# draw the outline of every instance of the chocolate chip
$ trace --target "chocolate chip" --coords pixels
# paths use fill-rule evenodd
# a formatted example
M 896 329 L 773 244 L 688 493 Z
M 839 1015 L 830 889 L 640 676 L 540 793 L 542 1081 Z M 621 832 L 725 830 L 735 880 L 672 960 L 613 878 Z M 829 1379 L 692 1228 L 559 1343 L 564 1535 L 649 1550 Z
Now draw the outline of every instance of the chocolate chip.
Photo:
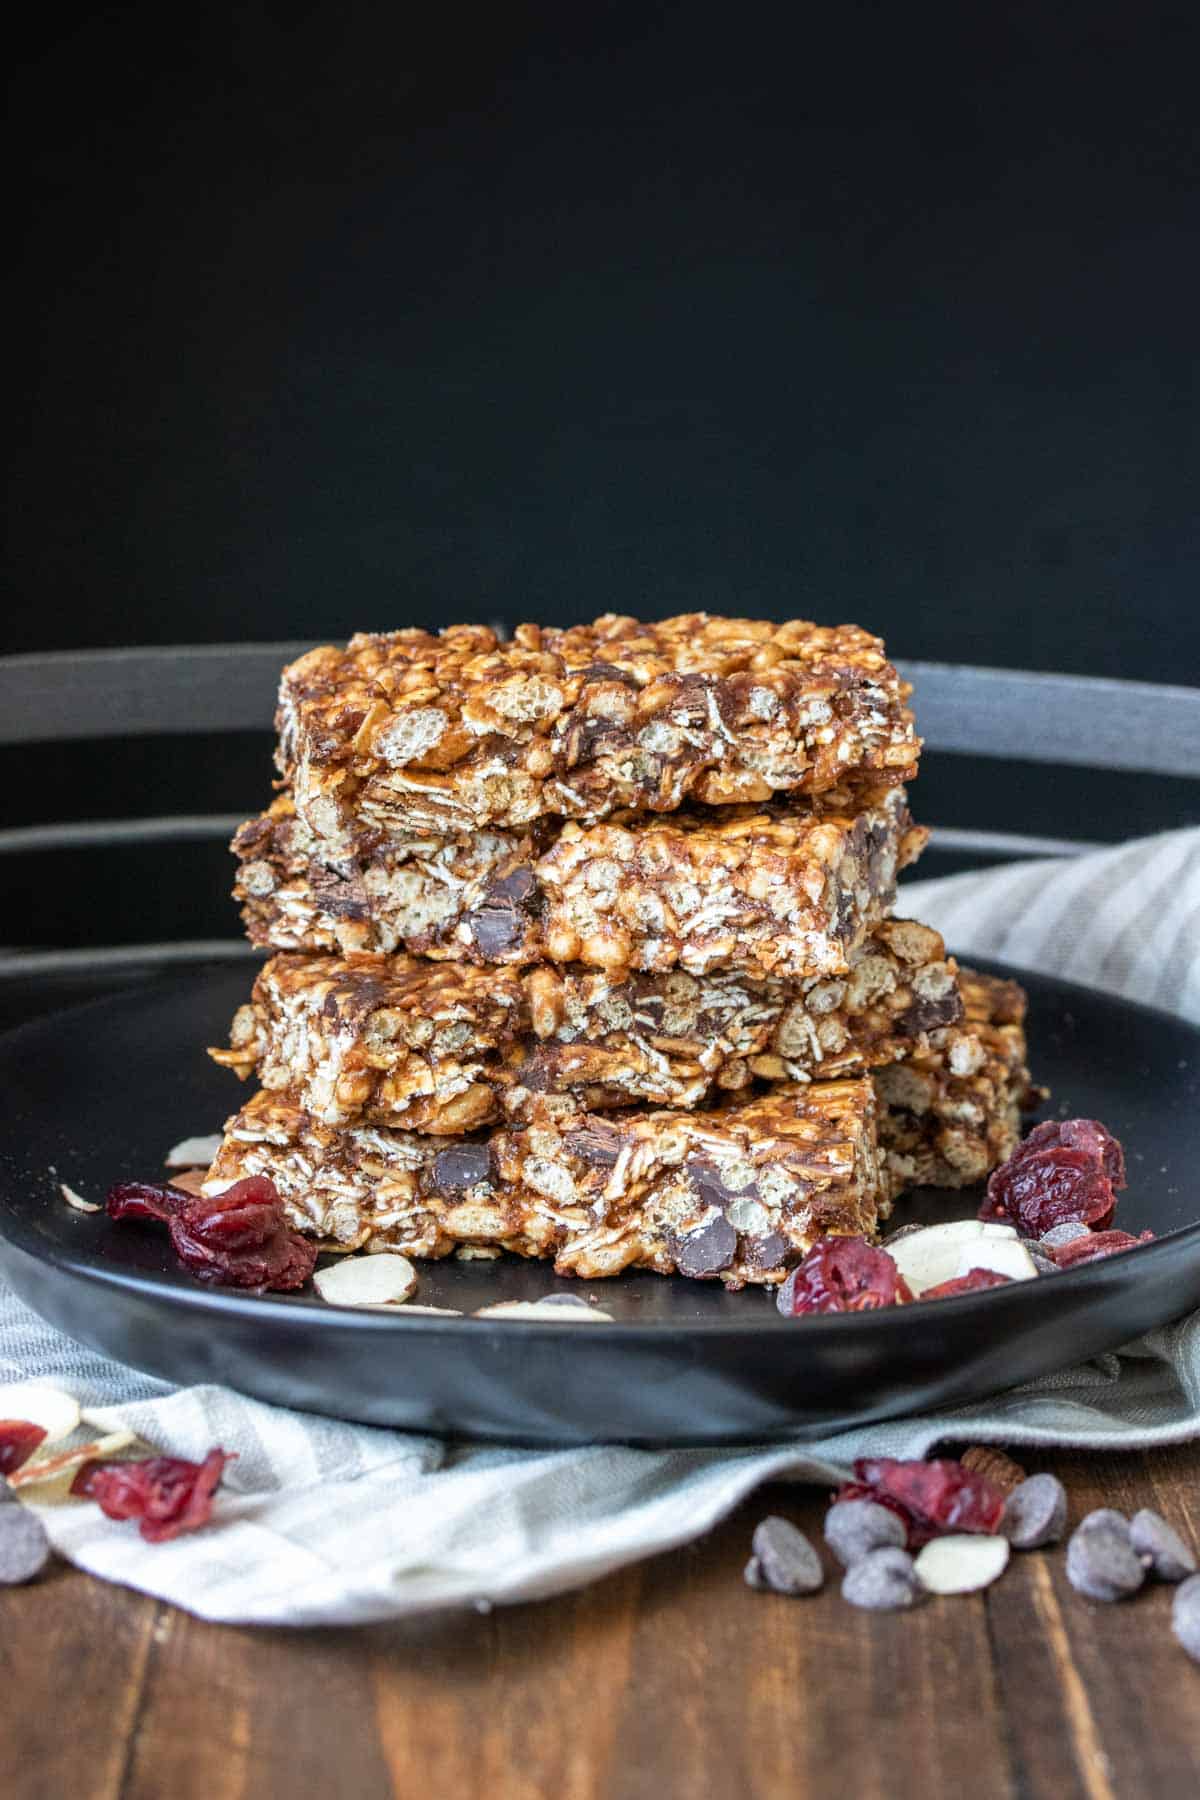
M 841 1591 L 844 1599 L 855 1606 L 870 1610 L 898 1610 L 913 1607 L 923 1596 L 912 1557 L 903 1549 L 893 1546 L 885 1546 L 870 1552 L 852 1564 L 843 1579 Z
M 328 1019 L 348 1022 L 362 1020 L 372 1011 L 384 1004 L 387 998 L 387 985 L 382 979 L 360 974 L 342 983 L 335 983 L 325 997 L 322 1007 L 322 1015 Z
M 1088 1226 L 1077 1220 L 1068 1220 L 1053 1227 L 1038 1240 L 1039 1243 L 1050 1248 L 1058 1248 L 1090 1234 Z
M 309 882 L 322 910 L 334 917 L 352 920 L 365 920 L 369 915 L 368 901 L 360 876 L 344 877 L 336 872 L 311 863 L 308 870 Z
M 663 678 L 674 691 L 669 706 L 659 709 L 663 716 L 675 723 L 694 728 L 711 726 L 708 697 L 712 684 L 708 677 L 694 673 Z
M 34 1513 L 19 1505 L 0 1506 L 0 1585 L 16 1585 L 30 1580 L 42 1573 L 53 1553 L 44 1526 Z
M 1098 1509 L 1085 1517 L 1070 1539 L 1067 1550 L 1066 1571 L 1068 1579 L 1077 1590 L 1092 1599 L 1105 1602 L 1117 1601 L 1137 1591 L 1143 1584 L 1144 1568 L 1131 1542 L 1128 1523 L 1120 1514 L 1110 1509 Z
M 447 1194 L 464 1192 L 489 1179 L 491 1174 L 491 1153 L 487 1144 L 461 1143 L 440 1151 L 433 1161 L 433 1183 L 438 1192 Z
M 571 673 L 590 680 L 616 680 L 628 685 L 636 685 L 636 679 L 631 673 L 613 664 L 606 662 L 595 662 L 581 669 L 572 671 Z
M 780 1267 L 786 1260 L 792 1248 L 788 1240 L 778 1233 L 772 1232 L 761 1235 L 748 1237 L 743 1242 L 743 1259 L 757 1271 L 767 1271 Z
M 757 1591 L 767 1592 L 771 1590 L 771 1586 L 762 1570 L 758 1557 L 752 1556 L 745 1565 L 743 1576 L 746 1585 Z
M 486 956 L 498 955 L 522 942 L 527 920 L 521 915 L 535 913 L 540 897 L 540 887 L 530 868 L 519 866 L 492 880 L 485 891 L 484 903 L 464 921 L 481 952 Z
M 694 1278 L 701 1278 L 718 1274 L 733 1262 L 737 1248 L 737 1233 L 723 1216 L 718 1215 L 702 1228 L 676 1240 L 675 1254 L 678 1272 Z
M 907 1529 L 903 1520 L 890 1508 L 866 1499 L 851 1499 L 837 1502 L 830 1507 L 824 1521 L 824 1539 L 843 1566 L 849 1568 L 876 1550 L 887 1547 L 904 1549 L 907 1542 Z
M 1016 1549 L 1025 1550 L 1040 1548 L 1058 1542 L 1065 1531 L 1067 1519 L 1067 1494 L 1062 1482 L 1052 1474 L 1041 1473 L 1024 1480 L 1008 1496 L 1003 1517 L 999 1529 Z
M 873 824 L 867 833 L 867 873 L 868 885 L 872 895 L 878 896 L 890 883 L 889 852 L 891 841 L 891 833 L 887 825 Z
M 538 889 L 538 883 L 532 871 L 528 867 L 519 866 L 506 874 L 491 881 L 486 890 L 486 901 L 488 905 L 526 907 L 535 899 Z
M 1200 1664 L 1200 1575 L 1195 1575 L 1184 1581 L 1175 1594 L 1172 1610 L 1172 1627 L 1177 1640 L 1188 1655 Z
M 756 1189 L 752 1184 L 736 1191 L 727 1185 L 718 1167 L 707 1159 L 693 1158 L 686 1162 L 685 1171 L 702 1202 L 722 1208 L 735 1199 L 753 1200 L 759 1197 Z
M 754 1558 L 768 1587 L 777 1592 L 792 1595 L 817 1592 L 823 1584 L 824 1576 L 819 1557 L 808 1539 L 790 1522 L 778 1516 L 767 1516 L 755 1529 L 752 1545 Z
M 519 1085 L 534 1093 L 551 1092 L 553 1072 L 553 1057 L 540 1050 L 531 1053 L 524 1058 L 517 1069 L 517 1080 Z
M 1130 1522 L 1130 1542 L 1146 1569 L 1159 1580 L 1178 1583 L 1197 1571 L 1196 1557 L 1177 1532 L 1152 1509 L 1140 1509 Z
M 582 1129 L 565 1134 L 564 1142 L 569 1152 L 585 1162 L 601 1168 L 611 1168 L 616 1164 L 625 1140 L 621 1132 L 598 1118 L 593 1118 Z
M 525 922 L 514 908 L 489 906 L 467 916 L 464 922 L 481 953 L 488 957 L 499 955 L 520 943 L 525 935 Z
M 939 999 L 918 999 L 898 1019 L 898 1029 L 901 1035 L 912 1036 L 957 1022 L 963 1015 L 963 1003 L 960 995 L 955 991 Z

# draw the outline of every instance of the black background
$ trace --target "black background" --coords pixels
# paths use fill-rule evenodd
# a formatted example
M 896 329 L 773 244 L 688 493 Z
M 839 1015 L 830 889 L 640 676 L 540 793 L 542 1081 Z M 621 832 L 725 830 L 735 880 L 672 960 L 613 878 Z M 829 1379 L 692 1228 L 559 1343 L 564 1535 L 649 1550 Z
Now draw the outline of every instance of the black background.
M 1200 312 L 1200 24 L 1195 6 L 1014 2 L 994 7 L 517 6 L 416 12 L 392 7 L 47 10 L 13 47 L 14 295 L 10 559 L 4 650 L 327 636 L 462 618 L 576 620 L 610 608 L 652 615 L 695 609 L 865 622 L 899 655 L 1190 682 L 1200 679 L 1200 464 L 1195 393 Z M 267 745 L 256 739 L 75 748 L 0 756 L 8 820 L 249 809 L 266 799 Z M 955 764 L 952 781 L 931 762 L 918 806 L 924 817 L 1107 837 L 1183 818 L 1188 784 L 1111 784 L 1103 793 Z M 48 943 L 70 935 L 53 902 L 32 927 Z M 127 894 L 102 936 L 138 930 Z M 204 917 L 229 932 L 228 906 L 214 898 Z M 51 858 L 37 881 L 48 893 L 66 865 Z M 183 872 L 209 893 L 210 864 Z

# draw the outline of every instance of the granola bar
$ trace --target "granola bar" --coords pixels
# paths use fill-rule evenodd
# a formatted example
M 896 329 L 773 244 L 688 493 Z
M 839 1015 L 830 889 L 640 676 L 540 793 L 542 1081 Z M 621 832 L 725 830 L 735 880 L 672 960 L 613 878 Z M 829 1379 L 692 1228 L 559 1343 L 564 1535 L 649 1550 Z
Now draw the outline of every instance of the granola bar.
M 317 857 L 316 841 L 285 795 L 265 816 L 242 827 L 232 845 L 242 864 L 236 888 L 252 940 L 271 947 L 389 954 L 403 947 L 418 955 L 493 964 L 580 963 L 616 974 L 631 970 L 739 973 L 755 980 L 845 974 L 849 956 L 892 908 L 897 871 L 919 855 L 927 834 L 912 825 L 903 788 L 886 788 L 865 796 L 861 811 L 816 813 L 780 803 L 768 808 L 687 809 L 666 817 L 609 820 L 588 826 L 573 821 L 540 838 L 493 832 L 471 842 L 424 840 L 331 865 Z
M 1026 1063 L 1026 995 L 1018 984 L 962 968 L 958 973 L 965 1014 L 962 1024 L 933 1032 L 928 1043 L 906 1060 L 875 1071 L 874 1080 L 880 1108 L 879 1134 L 892 1195 L 911 1187 L 965 1187 L 980 1181 L 1011 1154 L 1021 1135 L 1020 1113 L 1039 1103 L 1045 1093 L 1033 1084 Z
M 212 1050 L 213 1058 L 276 1093 L 288 1090 L 323 1125 L 367 1123 L 444 1135 L 473 1131 L 502 1118 L 521 1123 L 550 1111 L 601 1110 L 637 1105 L 695 1108 L 716 1090 L 739 1091 L 756 1077 L 779 1082 L 846 1076 L 905 1055 L 962 1014 L 954 964 L 936 931 L 910 921 L 888 920 L 851 957 L 848 975 L 799 983 L 747 981 L 732 975 L 634 975 L 616 979 L 604 972 L 545 966 L 523 971 L 404 957 L 277 955 L 259 973 L 250 1002 L 234 1016 L 228 1050 Z
M 436 1258 L 467 1246 L 501 1249 L 554 1261 L 555 1273 L 594 1279 L 634 1266 L 740 1284 L 776 1282 L 818 1237 L 832 1233 L 872 1234 L 879 1214 L 882 1174 L 875 1133 L 875 1100 L 869 1079 L 782 1086 L 748 1103 L 705 1113 L 662 1111 L 574 1117 L 448 1144 L 427 1136 L 364 1126 L 337 1130 L 314 1121 L 291 1097 L 259 1091 L 230 1123 L 204 1186 L 214 1192 L 247 1175 L 266 1174 L 275 1182 L 292 1225 L 343 1248 L 396 1249 L 413 1257 Z
M 719 618 L 700 612 L 646 624 L 614 613 L 564 631 L 522 624 L 507 643 L 485 626 L 455 625 L 438 634 L 415 630 L 356 635 L 346 648 L 315 648 L 283 671 L 277 716 L 279 772 L 292 784 L 297 810 L 334 855 L 359 854 L 387 838 L 418 833 L 448 837 L 489 826 L 520 827 L 546 817 L 600 818 L 624 809 L 670 812 L 688 797 L 703 804 L 762 803 L 778 792 L 816 796 L 832 789 L 901 783 L 915 775 L 920 745 L 902 683 L 878 639 L 858 627 Z

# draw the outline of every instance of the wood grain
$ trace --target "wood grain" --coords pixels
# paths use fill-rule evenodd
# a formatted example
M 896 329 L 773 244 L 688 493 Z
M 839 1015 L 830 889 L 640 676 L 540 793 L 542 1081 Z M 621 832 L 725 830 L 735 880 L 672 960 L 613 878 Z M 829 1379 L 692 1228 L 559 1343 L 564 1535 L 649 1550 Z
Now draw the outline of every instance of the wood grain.
M 757 1495 L 705 1540 L 548 1603 L 347 1631 L 254 1631 L 217 1627 L 62 1567 L 37 1586 L 0 1592 L 0 1736 L 12 1800 L 398 1800 L 484 1796 L 498 1800 L 666 1800 L 675 1795 L 923 1800 L 969 1792 L 972 1800 L 1171 1800 L 1200 1791 L 1200 1676 L 1169 1633 L 1170 1589 L 1150 1586 L 1131 1603 L 1107 1607 L 1084 1602 L 1064 1580 L 1062 1551 L 1019 1556 L 987 1595 L 933 1601 L 913 1615 L 868 1616 L 842 1603 L 833 1576 L 821 1596 L 796 1602 L 747 1590 L 740 1576 L 754 1522 L 773 1509 L 819 1538 L 823 1496 L 781 1485 Z M 1197 1545 L 1200 1445 L 1141 1456 L 1022 1458 L 1060 1473 L 1071 1491 L 1073 1519 L 1097 1504 L 1157 1507 Z

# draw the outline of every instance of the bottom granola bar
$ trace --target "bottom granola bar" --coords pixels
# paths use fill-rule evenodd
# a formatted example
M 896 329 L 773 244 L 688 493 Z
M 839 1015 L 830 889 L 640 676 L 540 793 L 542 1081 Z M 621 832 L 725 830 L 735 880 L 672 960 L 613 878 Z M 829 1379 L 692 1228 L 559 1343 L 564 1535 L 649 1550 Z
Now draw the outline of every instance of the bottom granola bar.
M 875 1071 L 874 1079 L 879 1105 L 879 1133 L 890 1196 L 913 1187 L 964 1187 L 982 1180 L 1012 1153 L 1021 1135 L 1020 1114 L 1042 1099 L 1026 1066 L 1026 996 L 1019 984 L 960 967 L 958 981 L 964 1008 L 963 1023 L 937 1031 L 905 1061 Z
M 486 1246 L 553 1260 L 556 1273 L 593 1279 L 634 1267 L 740 1284 L 776 1282 L 818 1237 L 834 1233 L 872 1235 L 881 1211 L 883 1173 L 877 1146 L 874 1091 L 866 1078 L 779 1086 L 747 1103 L 703 1113 L 667 1111 L 577 1116 L 447 1144 L 415 1133 L 364 1127 L 337 1130 L 320 1124 L 287 1097 L 260 1090 L 230 1123 L 205 1185 L 213 1192 L 244 1176 L 266 1174 L 274 1181 L 293 1225 L 342 1247 L 393 1248 L 415 1257 L 438 1258 L 464 1246 Z

